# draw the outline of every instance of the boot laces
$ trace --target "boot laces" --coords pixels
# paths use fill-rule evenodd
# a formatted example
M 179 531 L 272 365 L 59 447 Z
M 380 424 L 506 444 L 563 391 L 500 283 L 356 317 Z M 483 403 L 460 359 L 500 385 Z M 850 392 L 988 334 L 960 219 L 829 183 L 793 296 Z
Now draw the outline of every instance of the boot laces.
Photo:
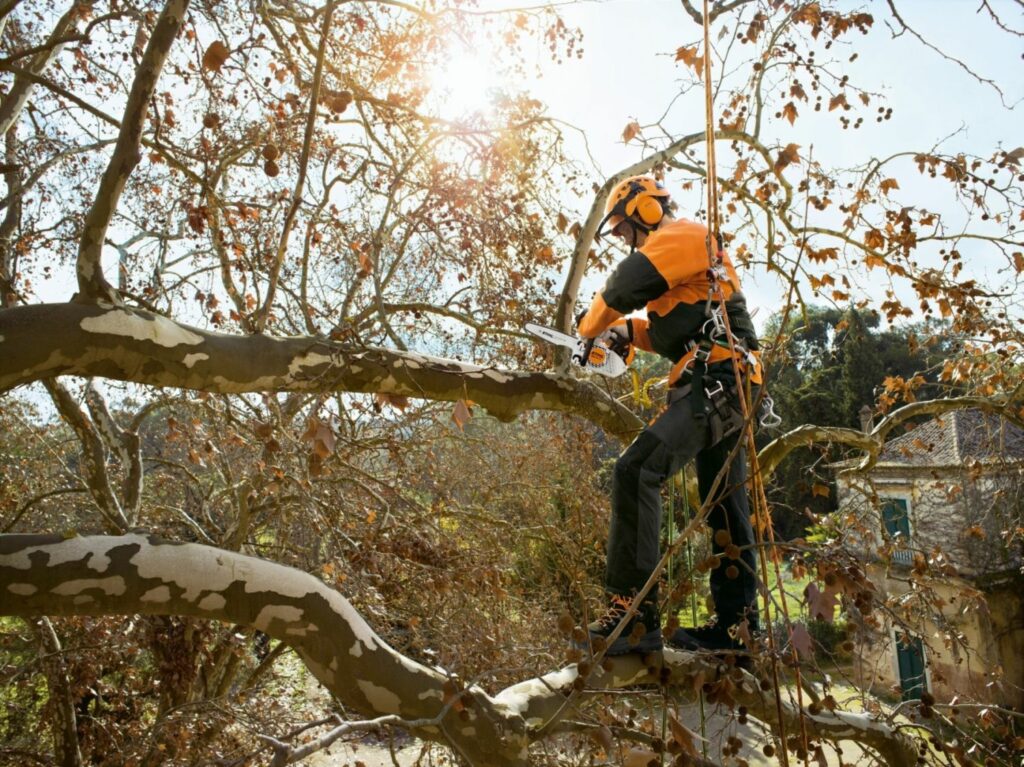
M 605 627 L 617 626 L 632 605 L 632 600 L 627 597 L 619 595 L 612 595 L 609 606 L 605 614 L 598 619 L 598 623 Z

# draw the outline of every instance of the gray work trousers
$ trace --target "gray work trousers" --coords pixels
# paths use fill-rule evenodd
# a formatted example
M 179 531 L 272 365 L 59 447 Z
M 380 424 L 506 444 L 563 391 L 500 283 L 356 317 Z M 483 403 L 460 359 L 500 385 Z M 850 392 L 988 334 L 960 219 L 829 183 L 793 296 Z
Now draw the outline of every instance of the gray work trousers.
M 661 485 L 691 459 L 695 459 L 701 500 L 705 501 L 716 477 L 743 433 L 739 432 L 713 443 L 708 418 L 694 418 L 689 396 L 673 402 L 660 417 L 643 431 L 617 460 L 613 475 L 611 527 L 607 549 L 606 587 L 609 592 L 629 596 L 637 592 L 647 580 L 660 558 L 660 535 L 662 512 Z M 728 627 L 747 617 L 752 629 L 757 627 L 757 587 L 754 537 L 745 482 L 747 477 L 745 449 L 740 447 L 729 466 L 727 476 L 719 483 L 707 521 L 712 531 L 712 554 L 720 555 L 720 566 L 710 571 L 710 588 L 719 622 Z M 740 561 L 731 560 L 724 555 L 725 548 L 716 541 L 714 531 L 728 530 L 730 541 L 740 547 Z M 726 573 L 731 564 L 736 566 L 738 573 L 731 579 Z

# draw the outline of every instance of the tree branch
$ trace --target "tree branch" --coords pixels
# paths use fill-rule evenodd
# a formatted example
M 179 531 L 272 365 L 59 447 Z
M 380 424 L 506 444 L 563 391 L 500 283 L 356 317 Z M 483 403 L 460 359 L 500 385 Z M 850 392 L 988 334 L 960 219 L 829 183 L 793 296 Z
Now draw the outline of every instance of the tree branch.
M 312 145 L 313 134 L 316 122 L 325 56 L 335 4 L 331 1 L 326 9 L 322 23 L 321 36 L 310 95 L 309 112 L 306 124 L 298 173 L 291 202 L 285 217 L 274 261 L 271 270 L 267 294 L 262 307 L 257 312 L 255 318 L 256 331 L 263 331 L 272 308 L 278 282 L 292 228 L 301 202 Z
M 759 451 L 758 458 L 762 476 L 766 478 L 771 475 L 785 457 L 794 449 L 818 443 L 841 444 L 861 450 L 864 454 L 855 470 L 865 471 L 874 465 L 891 431 L 911 419 L 925 415 L 939 415 L 961 409 L 977 408 L 989 413 L 1000 415 L 1024 427 L 1019 411 L 1020 399 L 999 400 L 968 396 L 911 403 L 890 413 L 869 434 L 848 428 L 807 425 L 801 426 L 775 439 Z
M 107 282 L 102 272 L 102 249 L 108 227 L 113 217 L 128 178 L 141 158 L 140 147 L 147 110 L 168 53 L 183 23 L 189 0 L 169 0 L 160 14 L 139 65 L 128 98 L 117 141 L 82 229 L 77 264 L 79 300 L 86 301 L 101 300 L 116 304 L 120 302 L 113 288 Z
M 76 0 L 57 22 L 47 40 L 44 50 L 36 54 L 31 60 L 25 70 L 36 75 L 46 69 L 63 46 L 59 42 L 70 30 L 74 29 L 80 16 L 80 4 Z M 14 125 L 28 101 L 34 80 L 16 72 L 14 81 L 9 90 L 0 101 L 0 134 L 4 134 Z M 5 18 L 15 5 L 10 3 L 7 10 L 0 9 L 0 17 Z
M 107 530 L 111 532 L 122 532 L 128 529 L 129 525 L 120 502 L 112 488 L 106 464 L 106 452 L 95 427 L 65 387 L 57 380 L 50 378 L 42 381 L 58 411 L 77 436 L 81 447 L 82 465 L 85 471 L 85 483 L 95 504 L 105 521 Z
M 18 595 L 0 603 L 0 613 L 14 615 L 182 615 L 252 626 L 293 647 L 314 676 L 350 710 L 397 718 L 420 737 L 452 745 L 473 764 L 520 767 L 526 764 L 526 727 L 520 715 L 493 701 L 479 686 L 452 693 L 450 677 L 403 656 L 384 643 L 346 599 L 313 576 L 279 564 L 196 544 L 179 544 L 139 535 L 106 537 L 14 536 L 0 536 L 0 593 Z M 454 711 L 453 698 L 460 701 L 459 712 Z
M 639 417 L 591 382 L 560 375 L 502 370 L 412 353 L 350 345 L 316 337 L 237 336 L 203 331 L 145 311 L 70 303 L 16 307 L 0 311 L 0 390 L 59 375 L 100 376 L 124 381 L 224 393 L 276 391 L 376 392 L 446 401 L 470 399 L 501 420 L 511 420 L 523 412 L 539 409 L 574 413 L 588 419 L 619 439 L 628 439 L 643 426 Z

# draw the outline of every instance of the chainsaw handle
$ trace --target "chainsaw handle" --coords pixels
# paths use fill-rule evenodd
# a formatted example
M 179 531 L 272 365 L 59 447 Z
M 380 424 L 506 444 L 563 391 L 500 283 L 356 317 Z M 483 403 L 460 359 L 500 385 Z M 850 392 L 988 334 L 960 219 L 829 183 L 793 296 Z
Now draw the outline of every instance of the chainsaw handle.
M 576 351 L 572 355 L 572 359 L 579 367 L 586 367 L 592 350 L 597 338 L 581 339 Z

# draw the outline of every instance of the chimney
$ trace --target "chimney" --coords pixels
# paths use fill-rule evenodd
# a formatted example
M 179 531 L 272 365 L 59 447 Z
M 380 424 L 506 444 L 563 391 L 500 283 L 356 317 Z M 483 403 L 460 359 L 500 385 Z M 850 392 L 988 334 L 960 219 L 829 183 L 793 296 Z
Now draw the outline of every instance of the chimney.
M 859 411 L 860 425 L 863 432 L 870 434 L 874 427 L 873 418 L 873 410 L 869 405 L 865 404 Z

